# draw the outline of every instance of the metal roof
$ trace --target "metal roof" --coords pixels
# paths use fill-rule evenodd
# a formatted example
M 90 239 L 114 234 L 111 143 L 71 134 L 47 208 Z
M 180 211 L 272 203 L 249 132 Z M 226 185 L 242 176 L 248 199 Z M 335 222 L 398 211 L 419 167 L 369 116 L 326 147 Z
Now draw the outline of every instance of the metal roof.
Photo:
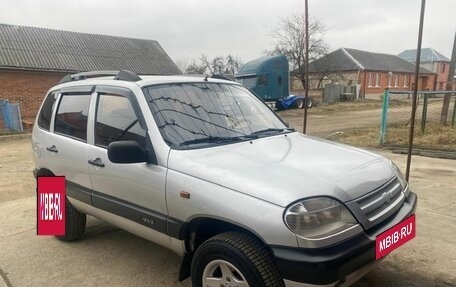
M 381 71 L 390 72 L 415 73 L 415 65 L 395 55 L 369 52 L 355 49 L 344 48 L 340 48 L 314 61 L 309 64 L 309 72 L 334 72 L 358 70 Z M 427 74 L 433 74 L 433 72 L 423 68 L 420 68 L 420 73 Z
M 432 48 L 425 48 L 421 49 L 420 62 L 436 62 L 441 61 L 450 62 L 450 59 L 449 59 L 439 52 Z M 406 50 L 397 55 L 398 56 L 410 62 L 415 63 L 417 50 L 415 49 L 409 49 L 411 50 Z
M 181 74 L 181 72 L 157 41 L 153 40 L 128 38 L 124 37 L 64 31 L 44 28 L 31 27 L 0 24 L 0 68 L 73 72 L 99 70 L 129 70 L 139 74 Z

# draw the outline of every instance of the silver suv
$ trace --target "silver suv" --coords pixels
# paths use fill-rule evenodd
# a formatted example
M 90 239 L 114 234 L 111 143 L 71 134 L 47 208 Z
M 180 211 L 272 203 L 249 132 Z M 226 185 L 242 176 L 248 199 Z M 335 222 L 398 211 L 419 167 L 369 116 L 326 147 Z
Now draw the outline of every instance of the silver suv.
M 414 213 L 417 200 L 397 167 L 389 160 L 370 152 L 304 135 L 291 129 L 261 101 L 240 84 L 220 79 L 177 76 L 139 76 L 127 71 L 113 71 L 82 73 L 66 77 L 47 94 L 36 120 L 32 143 L 37 176 L 65 175 L 66 179 L 66 234 L 58 239 L 69 241 L 82 238 L 87 215 L 91 215 L 172 250 L 181 256 L 180 281 L 190 276 L 193 286 L 239 287 L 252 286 L 346 286 L 357 280 L 375 265 L 375 237 Z

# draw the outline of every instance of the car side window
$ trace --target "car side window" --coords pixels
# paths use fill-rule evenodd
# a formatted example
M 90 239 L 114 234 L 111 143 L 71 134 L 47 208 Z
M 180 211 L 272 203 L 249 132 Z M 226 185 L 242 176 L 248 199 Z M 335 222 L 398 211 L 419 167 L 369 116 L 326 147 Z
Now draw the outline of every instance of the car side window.
M 42 106 L 40 113 L 38 117 L 38 126 L 45 130 L 49 131 L 50 130 L 50 126 L 52 114 L 55 105 L 56 99 L 56 95 L 53 91 L 47 95 L 47 96 Z
M 54 132 L 72 137 L 73 138 L 85 141 L 87 140 L 87 122 L 91 95 L 83 94 L 77 94 L 79 95 L 71 94 L 63 94 L 61 98 L 58 108 L 55 120 L 54 128 Z
M 134 110 L 129 99 L 125 96 L 113 94 L 100 94 L 98 99 L 95 126 L 95 145 L 99 146 L 106 147 L 112 142 L 116 141 L 129 140 L 137 141 L 140 145 L 145 146 L 145 141 L 146 131 L 140 126 L 139 119 Z

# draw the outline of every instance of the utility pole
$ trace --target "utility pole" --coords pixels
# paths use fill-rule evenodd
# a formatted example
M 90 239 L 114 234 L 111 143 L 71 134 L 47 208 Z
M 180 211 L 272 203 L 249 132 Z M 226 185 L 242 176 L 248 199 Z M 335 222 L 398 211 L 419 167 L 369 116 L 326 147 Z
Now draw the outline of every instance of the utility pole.
M 446 91 L 451 91 L 454 77 L 454 73 L 456 65 L 456 31 L 455 33 L 453 47 L 452 53 L 449 70 L 446 86 Z M 450 94 L 445 94 L 443 103 L 442 108 L 440 123 L 443 125 L 446 125 L 447 118 L 449 109 L 450 99 Z
M 414 84 L 415 82 L 413 93 L 413 99 L 411 121 L 409 136 L 408 151 L 406 170 L 406 180 L 409 181 L 411 160 L 413 143 L 414 135 L 414 130 L 416 114 L 416 109 L 418 84 L 420 64 L 421 49 L 424 19 L 424 16 L 426 0 L 422 0 L 421 5 L 421 9 L 419 26 L 419 30 L 415 66 L 415 77 Z
M 309 77 L 308 73 L 309 55 L 309 32 L 308 11 L 308 0 L 305 0 L 305 50 L 306 48 L 305 55 L 305 95 L 304 114 L 303 129 L 303 133 L 306 134 L 307 120 L 307 113 L 308 99 Z

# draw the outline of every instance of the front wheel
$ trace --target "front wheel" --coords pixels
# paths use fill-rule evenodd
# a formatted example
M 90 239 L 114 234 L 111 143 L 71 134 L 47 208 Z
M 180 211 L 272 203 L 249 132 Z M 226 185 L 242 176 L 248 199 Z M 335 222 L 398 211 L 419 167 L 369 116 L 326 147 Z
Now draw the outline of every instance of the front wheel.
M 236 232 L 227 232 L 215 236 L 205 242 L 197 249 L 192 262 L 192 283 L 194 287 L 229 287 L 233 286 L 242 287 L 282 287 L 284 284 L 271 252 L 259 241 L 247 235 Z

